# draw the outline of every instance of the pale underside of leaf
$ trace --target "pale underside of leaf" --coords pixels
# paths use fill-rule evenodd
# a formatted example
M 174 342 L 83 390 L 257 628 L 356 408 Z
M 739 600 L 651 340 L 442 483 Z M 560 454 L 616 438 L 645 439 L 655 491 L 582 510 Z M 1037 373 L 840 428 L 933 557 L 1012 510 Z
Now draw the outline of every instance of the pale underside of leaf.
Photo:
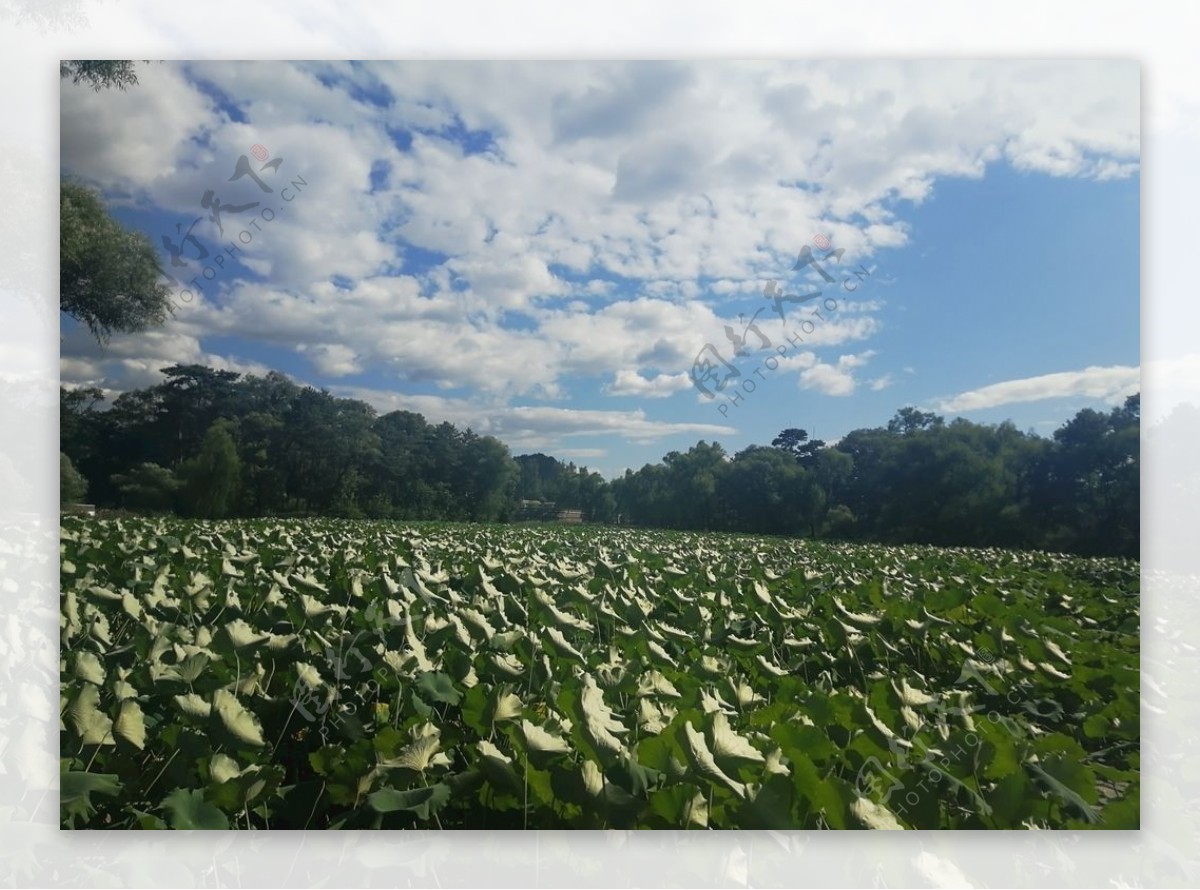
M 566 754 L 571 751 L 570 745 L 564 738 L 526 720 L 521 721 L 521 733 L 529 750 L 547 754 L 556 753 Z
M 683 725 L 687 742 L 687 748 L 694 767 L 700 775 L 720 783 L 742 798 L 746 797 L 746 788 L 742 783 L 731 778 L 717 765 L 712 754 L 709 750 L 703 734 L 694 729 L 693 725 L 689 722 Z
M 580 700 L 584 723 L 583 727 L 593 745 L 602 750 L 612 753 L 620 752 L 624 747 L 615 734 L 628 732 L 627 728 L 618 720 L 613 712 L 604 701 L 603 692 L 596 684 L 594 679 L 589 675 L 585 675 L 585 685 Z
M 892 812 L 885 807 L 865 797 L 859 797 L 851 804 L 850 811 L 855 818 L 866 827 L 873 830 L 904 830 L 904 826 L 900 823 Z
M 109 745 L 116 744 L 112 734 L 113 722 L 99 707 L 100 692 L 98 687 L 90 683 L 84 683 L 68 709 L 68 716 L 73 728 L 84 744 L 97 745 Z
M 138 703 L 131 699 L 126 699 L 122 703 L 113 728 L 114 734 L 128 742 L 141 751 L 145 747 L 146 729 L 143 713 Z
M 761 763 L 765 761 L 764 755 L 750 744 L 748 740 L 736 734 L 730 726 L 728 716 L 719 711 L 714 715 L 712 730 L 712 751 L 715 757 L 720 759 Z
M 241 742 L 254 747 L 262 747 L 265 743 L 263 737 L 261 724 L 253 713 L 246 709 L 234 694 L 224 689 L 217 689 L 213 696 L 213 711 L 227 731 Z

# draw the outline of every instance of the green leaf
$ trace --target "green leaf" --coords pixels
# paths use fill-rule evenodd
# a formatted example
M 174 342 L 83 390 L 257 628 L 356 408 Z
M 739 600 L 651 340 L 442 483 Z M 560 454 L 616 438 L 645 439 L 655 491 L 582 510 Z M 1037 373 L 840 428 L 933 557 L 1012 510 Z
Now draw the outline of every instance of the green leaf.
M 168 822 L 171 828 L 177 830 L 224 830 L 229 828 L 229 823 L 224 813 L 218 808 L 205 800 L 202 790 L 177 788 L 163 800 L 162 806 L 168 813 Z
M 118 797 L 122 787 L 118 775 L 112 774 L 72 771 L 62 773 L 60 777 L 60 805 L 65 813 L 87 820 L 96 810 L 91 799 L 91 794 L 99 794 L 111 797 Z
M 818 727 L 794 723 L 778 723 L 770 729 L 769 737 L 780 745 L 784 755 L 790 759 L 794 759 L 796 753 L 801 753 L 816 764 L 822 764 L 837 754 L 837 749 L 823 730 Z
M 499 750 L 494 744 L 486 740 L 481 740 L 477 744 L 478 757 L 477 762 L 482 768 L 490 784 L 494 786 L 498 791 L 516 794 L 521 792 L 523 785 L 513 766 L 512 759 Z
M 752 799 L 742 805 L 738 810 L 738 827 L 744 829 L 761 829 L 784 830 L 802 827 L 793 819 L 792 810 L 795 793 L 793 782 L 789 776 L 775 774 L 767 777 L 760 787 L 755 790 Z
M 142 609 L 141 605 L 135 597 L 129 592 L 125 591 L 122 595 L 121 599 L 123 611 L 131 617 L 139 620 L 142 614 Z
M 209 656 L 202 652 L 195 652 L 175 667 L 182 681 L 193 684 L 203 673 L 210 662 Z
M 1070 805 L 1076 814 L 1089 823 L 1094 824 L 1100 821 L 1100 816 L 1094 806 L 1098 796 L 1093 773 L 1076 760 L 1061 756 L 1052 756 L 1039 763 L 1027 762 L 1027 766 L 1053 794 Z
M 624 750 L 623 742 L 614 733 L 624 734 L 628 731 L 604 700 L 603 692 L 589 674 L 584 674 L 585 685 L 578 698 L 577 711 L 587 741 L 605 763 L 610 763 L 616 755 Z
M 557 757 L 570 754 L 572 750 L 570 743 L 563 737 L 540 726 L 535 725 L 527 720 L 521 720 L 519 735 L 514 732 L 529 759 L 540 768 L 544 769 L 546 765 Z
M 836 777 L 822 777 L 812 762 L 799 752 L 788 755 L 792 761 L 792 780 L 798 797 L 807 801 L 810 822 L 804 827 L 817 827 L 820 821 L 834 829 L 844 829 L 850 827 L 849 806 L 858 796 L 849 784 Z
M 451 797 L 451 788 L 443 782 L 429 786 L 402 791 L 392 788 L 384 788 L 367 795 L 367 803 L 377 813 L 410 812 L 422 820 L 428 820 L 448 803 Z
M 1025 772 L 1017 771 L 1004 776 L 986 796 L 987 801 L 992 809 L 992 817 L 995 827 L 1003 829 L 1013 829 L 1020 828 L 1024 820 L 1031 812 L 1030 804 L 1036 797 L 1036 793 L 1030 786 L 1030 782 Z
M 632 797 L 646 799 L 651 789 L 659 784 L 662 778 L 662 772 L 646 766 L 629 756 L 623 756 L 605 770 L 606 779 L 629 793 Z
M 495 723 L 514 720 L 522 714 L 522 701 L 511 691 L 509 686 L 503 684 L 492 690 L 481 684 L 468 690 L 463 700 L 462 713 L 464 722 L 481 736 L 488 737 L 492 734 Z
M 654 826 L 671 829 L 680 828 L 707 828 L 709 823 L 709 811 L 706 797 L 703 792 L 690 785 L 676 785 L 657 790 L 652 794 L 649 805 L 651 813 L 661 819 L 661 825 Z
M 438 672 L 423 672 L 418 678 L 415 684 L 417 690 L 427 702 L 457 705 L 462 697 L 461 693 L 455 689 L 452 679 L 446 674 Z
M 1113 830 L 1136 830 L 1140 828 L 1140 806 L 1138 789 L 1135 787 L 1127 796 L 1106 806 L 1101 812 L 1101 824 L 1095 827 Z
M 141 830 L 167 830 L 168 826 L 164 820 L 157 816 L 135 808 L 131 808 L 131 812 L 134 814 L 136 827 Z

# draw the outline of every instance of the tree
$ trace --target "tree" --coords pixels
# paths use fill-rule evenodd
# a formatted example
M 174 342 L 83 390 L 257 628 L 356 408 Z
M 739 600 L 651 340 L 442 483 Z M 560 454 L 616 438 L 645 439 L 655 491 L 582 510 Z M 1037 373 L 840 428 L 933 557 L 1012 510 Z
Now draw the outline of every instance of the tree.
M 922 412 L 913 407 L 906 407 L 899 410 L 887 426 L 889 432 L 907 435 L 912 433 L 936 428 L 944 425 L 943 418 L 930 412 Z
M 115 332 L 136 332 L 164 322 L 170 313 L 170 288 L 158 282 L 162 271 L 154 246 L 145 234 L 127 230 L 109 215 L 97 193 L 79 183 L 64 181 L 60 189 L 60 311 L 86 325 L 99 342 L 104 342 Z
M 472 438 L 465 446 L 460 479 L 466 484 L 467 490 L 466 508 L 470 519 L 488 522 L 506 518 L 520 471 L 505 445 L 492 436 Z
M 70 458 L 74 468 L 86 470 L 82 463 L 91 457 L 95 449 L 97 434 L 97 418 L 96 405 L 104 400 L 104 393 L 96 387 L 82 387 L 71 389 L 60 386 L 60 451 Z
M 771 446 L 798 456 L 801 448 L 807 441 L 809 437 L 807 431 L 799 428 L 789 428 L 784 430 L 771 442 Z
M 589 473 L 584 467 L 580 475 L 580 505 L 586 521 L 605 523 L 610 522 L 615 514 L 616 502 L 608 484 L 599 473 Z
M 183 502 L 189 515 L 199 518 L 213 519 L 227 517 L 236 499 L 240 478 L 240 463 L 230 421 L 218 420 L 206 432 L 198 455 L 184 464 L 181 473 L 184 483 Z
M 827 511 L 825 525 L 822 531 L 823 536 L 837 540 L 851 539 L 855 533 L 855 517 L 846 505 L 838 505 Z
M 692 528 L 711 530 L 718 526 L 719 514 L 718 483 L 728 468 L 725 450 L 718 443 L 701 441 L 684 453 L 672 452 L 665 456 L 667 493 L 666 501 L 667 523 L 672 528 Z
M 776 446 L 769 448 L 752 445 L 736 454 L 721 481 L 720 496 L 725 509 L 725 526 L 736 530 L 772 534 L 794 534 L 803 527 L 802 507 L 799 502 L 804 472 L 790 454 Z
M 1045 540 L 1052 546 L 1090 555 L 1112 553 L 1133 557 L 1138 556 L 1140 540 L 1140 394 L 1128 397 L 1123 405 L 1106 414 L 1092 409 L 1084 409 L 1054 433 L 1053 445 L 1036 467 L 1033 503 L 1043 518 Z
M 820 505 L 819 514 L 814 520 L 819 528 L 833 521 L 831 511 L 840 507 L 844 512 L 836 525 L 842 534 L 852 524 L 853 516 L 841 501 L 846 486 L 852 475 L 853 467 L 853 460 L 848 454 L 833 448 L 823 448 L 812 456 L 810 470 L 816 483 L 824 493 L 825 497 Z M 850 522 L 846 521 L 845 514 L 850 515 Z
M 167 380 L 153 389 L 162 397 L 159 423 L 165 440 L 171 443 L 171 466 L 178 469 L 187 455 L 196 453 L 205 434 L 218 419 L 232 417 L 237 394 L 234 387 L 241 374 L 224 370 L 216 370 L 195 364 L 189 365 L 175 365 L 161 369 Z
M 817 439 L 809 440 L 807 431 L 799 428 L 789 428 L 782 431 L 771 443 L 773 447 L 792 454 L 803 467 L 810 468 L 815 464 L 818 454 L 826 445 L 825 441 Z
M 85 83 L 97 91 L 106 88 L 115 87 L 123 91 L 129 86 L 138 84 L 134 62 L 126 60 L 66 60 L 60 62 L 60 78 L 65 79 L 69 77 L 74 84 Z
M 428 481 L 432 476 L 433 469 L 429 464 L 427 444 L 431 429 L 421 414 L 407 411 L 394 411 L 377 418 L 371 428 L 379 442 L 379 453 L 370 466 L 371 486 L 374 493 L 370 503 L 370 511 L 374 516 L 408 519 L 427 518 L 430 499 Z
M 80 502 L 86 496 L 87 486 L 86 480 L 75 468 L 69 458 L 65 453 L 60 452 L 60 502 L 66 504 Z
M 154 511 L 166 511 L 171 509 L 180 486 L 179 482 L 171 471 L 155 463 L 145 462 L 135 466 L 126 473 L 113 475 L 112 480 L 120 496 L 122 505 L 130 508 Z

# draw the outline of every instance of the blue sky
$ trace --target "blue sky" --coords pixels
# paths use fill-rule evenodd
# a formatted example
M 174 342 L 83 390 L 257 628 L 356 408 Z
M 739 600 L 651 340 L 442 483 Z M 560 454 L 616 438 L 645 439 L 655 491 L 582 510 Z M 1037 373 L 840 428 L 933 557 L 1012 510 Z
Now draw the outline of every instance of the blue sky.
M 797 425 L 830 442 L 858 427 L 882 425 L 905 404 L 990 424 L 1006 420 L 1046 436 L 1082 407 L 1110 408 L 1139 387 L 1139 69 L 1125 62 L 856 63 L 164 63 L 141 67 L 139 85 L 124 93 L 62 85 L 62 170 L 101 187 L 121 220 L 159 240 L 191 224 L 203 248 L 226 263 L 161 331 L 116 337 L 102 348 L 65 320 L 61 372 L 65 385 L 98 385 L 112 394 L 157 382 L 162 366 L 195 361 L 251 374 L 277 368 L 301 382 L 367 401 L 381 412 L 403 408 L 500 437 L 516 453 L 544 451 L 611 475 L 714 438 L 732 452 Z M 754 313 L 775 348 L 822 299 L 837 297 L 803 342 L 735 357 L 723 329 Z M 702 396 L 688 376 L 707 343 L 755 386 L 737 403 Z M 811 270 L 790 271 L 799 250 L 817 235 L 843 250 L 832 286 Z M 822 297 L 789 309 L 785 327 L 762 292 L 773 279 L 789 294 L 823 289 Z M 279 164 L 259 172 L 269 194 L 245 176 L 230 183 L 237 159 L 258 145 Z M 199 204 L 208 189 L 226 205 L 259 204 L 223 217 L 223 236 Z M 855 267 L 871 271 L 852 294 L 839 285 Z

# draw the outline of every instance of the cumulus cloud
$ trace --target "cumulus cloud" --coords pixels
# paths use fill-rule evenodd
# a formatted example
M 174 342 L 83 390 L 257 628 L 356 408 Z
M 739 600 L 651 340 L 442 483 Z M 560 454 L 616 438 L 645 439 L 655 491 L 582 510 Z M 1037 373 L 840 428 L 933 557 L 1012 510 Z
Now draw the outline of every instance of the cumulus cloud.
M 362 366 L 355 351 L 347 346 L 335 343 L 310 345 L 304 344 L 300 347 L 302 352 L 312 355 L 315 366 L 322 373 L 331 377 L 340 377 L 362 372 Z
M 937 410 L 945 412 L 969 412 L 1017 403 L 1024 403 L 1054 398 L 1083 397 L 1117 403 L 1140 389 L 1141 371 L 1138 366 L 1096 366 L 1077 371 L 1061 372 L 996 383 L 937 401 Z
M 162 332 L 165 341 L 133 337 L 100 354 L 75 337 L 63 343 L 63 380 L 135 386 L 153 379 L 166 341 L 179 358 L 238 367 L 242 359 L 209 342 L 260 342 L 297 352 L 318 384 L 358 373 L 508 405 L 519 399 L 561 400 L 581 381 L 602 384 L 607 395 L 664 398 L 687 389 L 686 372 L 706 342 L 727 349 L 726 326 L 742 331 L 737 315 L 761 307 L 763 282 L 786 275 L 800 246 L 820 231 L 846 250 L 843 262 L 856 266 L 909 240 L 896 200 L 923 201 L 946 176 L 978 177 L 994 162 L 1058 176 L 1113 178 L 1136 172 L 1139 159 L 1138 66 L 1115 62 L 844 62 L 550 63 L 163 63 L 144 67 L 136 90 L 96 92 L 64 84 L 62 96 L 63 169 L 101 185 L 111 201 L 187 225 L 197 218 L 206 244 L 228 264 Z M 870 340 L 882 329 L 883 302 L 866 299 L 844 304 L 804 339 L 805 351 Z M 814 357 L 800 372 L 800 386 L 834 396 L 855 391 L 855 355 L 830 360 Z M 262 173 L 267 193 L 246 177 L 230 182 L 234 161 L 259 143 L 281 164 Z M 261 205 L 227 217 L 223 236 L 198 202 L 207 189 L 225 201 Z M 602 411 L 625 435 L 654 422 Z M 235 240 L 252 217 L 260 220 L 249 243 Z M 517 413 L 496 418 L 522 434 Z
M 644 378 L 636 372 L 627 370 L 617 371 L 614 381 L 606 390 L 613 395 L 627 395 L 648 398 L 665 398 L 677 392 L 684 390 L 693 385 L 689 375 L 685 373 L 673 374 L 660 374 L 651 379 Z
M 140 85 L 137 89 L 103 91 L 102 96 L 85 84 L 62 83 L 60 113 L 61 162 L 63 169 L 129 196 L 165 182 L 204 156 L 197 143 L 209 137 L 227 121 L 219 112 L 212 101 L 188 79 L 184 68 L 170 62 L 139 69 Z
M 840 356 L 835 364 L 818 361 L 811 352 L 802 354 L 790 367 L 800 367 L 799 385 L 802 389 L 813 390 L 829 396 L 847 396 L 853 394 L 857 386 L 858 382 L 854 375 L 854 370 L 866 364 L 875 353 L 871 350 L 858 354 L 849 354 Z

